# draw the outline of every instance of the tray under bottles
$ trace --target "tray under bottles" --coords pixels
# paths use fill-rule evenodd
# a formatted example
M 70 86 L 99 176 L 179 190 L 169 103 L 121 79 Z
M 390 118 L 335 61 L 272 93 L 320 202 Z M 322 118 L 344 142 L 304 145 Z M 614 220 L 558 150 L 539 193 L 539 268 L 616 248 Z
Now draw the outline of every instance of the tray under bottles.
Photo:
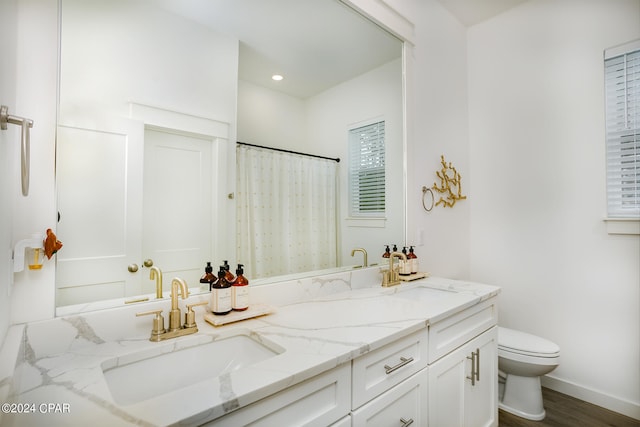
M 412 274 L 411 274 L 407 276 L 399 276 L 401 281 L 411 281 L 424 278 L 429 277 L 430 274 L 425 272 L 420 272 Z
M 266 304 L 252 304 L 246 311 L 233 311 L 225 315 L 216 315 L 210 312 L 207 313 L 203 316 L 206 321 L 214 326 L 219 326 L 239 321 L 270 314 L 275 310 L 274 307 Z

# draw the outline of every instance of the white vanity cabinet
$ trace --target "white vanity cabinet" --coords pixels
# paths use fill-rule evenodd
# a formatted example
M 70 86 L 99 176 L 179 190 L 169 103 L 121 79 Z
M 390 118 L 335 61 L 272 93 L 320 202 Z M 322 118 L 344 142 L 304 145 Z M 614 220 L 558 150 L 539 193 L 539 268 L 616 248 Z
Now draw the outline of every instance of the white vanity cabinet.
M 443 318 L 423 328 L 354 359 L 340 366 L 231 413 L 207 424 L 213 426 L 307 426 L 362 427 L 410 426 L 417 427 L 455 427 L 498 426 L 497 386 L 497 298 L 493 297 Z
M 428 330 L 425 328 L 353 360 L 352 371 L 352 427 L 397 426 L 427 426 L 426 406 L 427 398 L 427 374 L 428 346 Z
M 424 369 L 403 381 L 378 397 L 352 412 L 352 427 L 371 427 L 394 426 L 402 427 L 407 426 L 427 426 L 427 403 L 428 369 Z
M 429 367 L 428 417 L 430 426 L 472 427 L 477 426 L 498 426 L 497 397 L 497 301 L 493 298 L 433 325 L 430 331 L 430 349 L 434 351 L 429 355 L 438 358 Z M 440 348 L 457 347 L 452 351 L 442 354 Z M 438 337 L 440 342 L 434 342 L 434 337 Z
M 364 404 L 427 366 L 428 352 L 428 330 L 424 328 L 385 346 L 354 359 L 352 363 L 352 408 L 356 409 Z
M 340 366 L 238 410 L 204 425 L 220 427 L 225 426 L 231 427 L 246 426 L 258 427 L 291 426 L 325 427 L 335 422 L 340 426 L 347 422 L 350 409 L 351 387 L 351 367 L 349 362 Z

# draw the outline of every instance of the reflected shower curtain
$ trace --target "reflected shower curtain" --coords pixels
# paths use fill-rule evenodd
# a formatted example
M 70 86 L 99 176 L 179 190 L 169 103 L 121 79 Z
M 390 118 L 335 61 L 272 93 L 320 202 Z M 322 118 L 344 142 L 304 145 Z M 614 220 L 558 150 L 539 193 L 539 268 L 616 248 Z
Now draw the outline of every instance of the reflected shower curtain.
M 335 267 L 337 262 L 337 162 L 260 148 L 237 145 L 237 261 L 244 264 L 247 277 L 260 278 Z

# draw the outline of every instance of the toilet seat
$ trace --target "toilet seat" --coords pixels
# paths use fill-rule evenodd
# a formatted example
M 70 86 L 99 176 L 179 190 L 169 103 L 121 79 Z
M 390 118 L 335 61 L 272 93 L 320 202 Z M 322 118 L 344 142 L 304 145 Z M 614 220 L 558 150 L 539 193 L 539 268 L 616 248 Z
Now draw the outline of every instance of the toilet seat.
M 541 358 L 558 358 L 560 350 L 557 344 L 535 335 L 502 327 L 498 327 L 498 347 L 499 355 L 506 357 L 512 356 L 518 358 L 518 356 Z

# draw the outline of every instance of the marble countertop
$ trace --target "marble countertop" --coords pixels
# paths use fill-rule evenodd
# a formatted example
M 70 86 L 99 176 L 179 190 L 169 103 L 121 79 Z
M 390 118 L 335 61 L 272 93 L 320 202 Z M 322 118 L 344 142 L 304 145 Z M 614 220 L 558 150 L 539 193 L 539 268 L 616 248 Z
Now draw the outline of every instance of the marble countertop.
M 215 328 L 204 321 L 201 307 L 196 308 L 199 333 L 158 343 L 148 341 L 151 324 L 150 317 L 134 318 L 135 307 L 125 313 L 112 311 L 64 317 L 45 322 L 14 326 L 7 336 L 7 341 L 15 336 L 25 361 L 18 364 L 10 379 L 14 391 L 9 401 L 23 406 L 29 413 L 15 414 L 0 414 L 1 425 L 96 426 L 136 425 L 141 426 L 174 425 L 198 425 L 256 401 L 342 364 L 498 294 L 499 287 L 440 278 L 427 278 L 390 288 L 374 287 L 345 290 L 277 306 L 272 314 Z M 155 354 L 215 341 L 238 334 L 247 335 L 279 354 L 244 368 L 194 383 L 190 386 L 130 405 L 120 405 L 113 399 L 102 371 L 103 363 L 127 363 L 138 353 Z M 445 298 L 422 301 L 401 298 L 396 294 L 417 287 L 425 287 L 453 291 Z M 157 374 L 161 378 L 164 370 L 178 371 L 190 368 L 185 366 L 167 366 Z M 196 301 L 207 296 L 194 296 Z

